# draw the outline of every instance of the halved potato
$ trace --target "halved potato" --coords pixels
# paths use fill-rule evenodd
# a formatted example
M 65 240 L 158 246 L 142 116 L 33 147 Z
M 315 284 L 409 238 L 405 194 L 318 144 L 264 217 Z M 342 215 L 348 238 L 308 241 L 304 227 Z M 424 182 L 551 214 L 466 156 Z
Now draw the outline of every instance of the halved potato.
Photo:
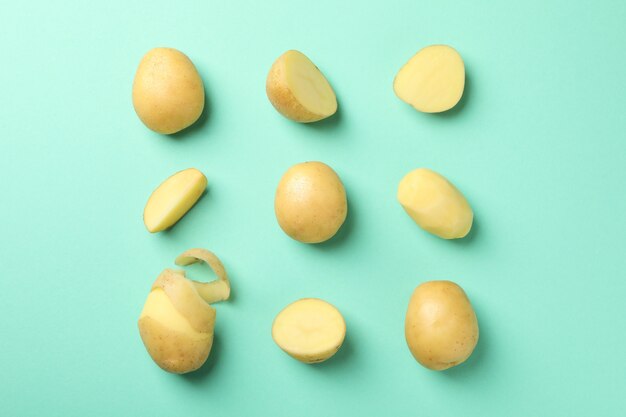
M 289 50 L 279 57 L 272 66 L 266 80 L 266 91 L 271 104 L 284 116 L 295 121 L 305 123 L 318 121 L 333 115 L 337 109 L 337 102 L 335 94 L 325 77 L 310 59 L 300 52 L 295 50 Z
M 324 361 L 333 356 L 341 346 L 345 338 L 346 324 L 340 312 L 332 305 L 322 300 L 313 298 L 305 298 L 297 301 L 289 305 L 278 314 L 273 324 L 272 331 L 272 337 L 280 348 L 294 358 L 305 363 L 316 363 Z
M 458 103 L 462 96 L 465 84 L 465 70 L 462 58 L 454 48 L 444 45 L 433 45 L 424 48 L 415 54 L 400 70 L 394 80 L 394 91 L 399 98 L 412 106 L 419 111 L 429 113 L 443 112 L 452 108 Z
M 203 173 L 193 167 L 179 172 L 166 179 L 157 189 L 153 191 L 146 204 L 143 217 L 145 225 L 149 232 L 153 233 L 162 231 L 172 226 L 185 215 L 188 210 L 196 203 L 206 188 L 207 184 L 207 180 Z

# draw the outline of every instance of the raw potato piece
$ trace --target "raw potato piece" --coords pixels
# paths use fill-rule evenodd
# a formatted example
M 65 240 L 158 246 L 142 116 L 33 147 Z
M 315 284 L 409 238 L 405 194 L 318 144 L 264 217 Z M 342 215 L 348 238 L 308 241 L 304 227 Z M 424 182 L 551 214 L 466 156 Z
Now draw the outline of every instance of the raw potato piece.
M 284 232 L 293 239 L 305 243 L 320 243 L 333 237 L 345 221 L 348 209 L 345 189 L 338 175 L 327 165 L 321 162 L 306 162 L 292 166 L 282 177 L 277 188 L 275 196 L 275 212 L 278 223 Z
M 473 212 L 466 199 L 457 188 L 442 176 L 435 172 L 425 168 L 420 168 L 409 173 L 400 181 L 397 196 L 398 200 L 404 209 L 421 228 L 444 239 L 452 239 L 461 238 L 467 235 L 472 227 L 473 219 Z
M 149 232 L 153 233 L 162 231 L 172 226 L 185 215 L 188 210 L 196 203 L 206 188 L 207 184 L 207 179 L 198 169 L 191 168 L 179 172 L 166 179 L 151 195 L 146 204 L 143 217 L 145 226 Z
M 304 123 L 315 122 L 333 115 L 337 109 L 337 103 L 335 93 L 324 76 L 311 60 L 299 51 L 289 50 L 279 57 L 272 66 L 266 80 L 266 92 L 271 103 L 282 115 L 292 120 Z
M 410 300 L 405 321 L 405 336 L 409 349 L 417 361 L 428 369 L 435 370 L 444 370 L 464 362 L 472 353 L 478 341 L 479 333 L 477 318 L 468 298 L 461 287 L 451 281 L 431 281 L 419 285 L 415 290 Z
M 194 123 L 200 116 L 204 108 L 205 99 L 203 82 L 194 65 L 186 55 L 176 49 L 168 48 L 155 48 L 148 52 L 142 59 L 137 70 L 133 84 L 133 103 L 136 113 L 144 124 L 153 131 L 164 134 L 172 134 L 184 129 Z
M 164 270 L 155 281 L 140 316 L 138 323 L 141 338 L 148 352 L 157 365 L 168 372 L 183 373 L 194 371 L 203 365 L 210 353 L 213 341 L 216 312 L 208 303 L 226 300 L 230 292 L 229 282 L 221 262 L 210 252 L 203 249 L 193 249 L 181 255 L 177 260 L 198 259 L 206 261 L 218 276 L 218 280 L 205 283 L 186 279 L 185 272 L 168 269 Z
M 450 109 L 458 103 L 462 96 L 465 83 L 465 70 L 463 60 L 456 50 L 449 46 L 443 45 L 433 45 L 422 49 L 409 60 L 399 71 L 394 81 L 394 91 L 399 98 L 421 112 L 432 113 L 442 112 Z
M 324 361 L 333 356 L 341 346 L 345 337 L 346 327 L 344 319 L 338 310 L 330 304 L 320 299 L 309 298 L 297 301 L 289 305 L 278 314 L 273 324 L 272 331 L 272 336 L 277 345 L 284 351 L 299 361 L 306 363 L 316 363 Z

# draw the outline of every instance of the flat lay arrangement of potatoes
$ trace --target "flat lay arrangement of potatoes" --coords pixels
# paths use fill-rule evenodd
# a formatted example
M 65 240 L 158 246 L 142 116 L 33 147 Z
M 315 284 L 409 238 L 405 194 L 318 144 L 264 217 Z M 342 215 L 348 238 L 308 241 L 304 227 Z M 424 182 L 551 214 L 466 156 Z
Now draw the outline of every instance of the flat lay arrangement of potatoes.
M 183 270 L 165 269 L 154 281 L 138 321 L 140 336 L 150 357 L 165 371 L 182 374 L 200 369 L 211 353 L 217 312 L 212 304 L 230 299 L 230 283 L 223 265 L 213 252 L 203 249 L 190 249 L 176 258 L 176 265 L 184 266 L 199 262 L 207 265 L 215 275 L 215 281 L 201 282 L 189 279 Z M 407 294 L 408 308 L 404 319 L 406 344 L 418 363 L 431 370 L 441 371 L 461 364 L 470 357 L 479 340 L 478 319 L 466 293 L 458 284 L 450 281 L 426 281 L 419 284 L 411 296 Z M 278 226 L 289 238 L 301 243 L 318 244 L 333 239 L 350 214 L 346 190 L 338 172 L 321 161 L 306 161 L 290 166 L 278 180 L 274 200 L 274 211 Z M 132 97 L 134 108 L 141 122 L 155 132 L 167 135 L 181 131 L 195 123 L 204 110 L 205 94 L 202 79 L 191 59 L 180 51 L 170 48 L 154 48 L 141 59 L 133 82 Z M 337 307 L 323 300 L 303 294 L 302 298 L 284 307 L 267 326 L 276 345 L 290 356 L 306 364 L 320 363 L 330 359 L 339 351 L 345 339 L 348 325 Z M 475 215 L 466 197 L 444 176 L 423 166 L 407 173 L 397 185 L 397 199 L 403 209 L 422 230 L 444 239 L 460 239 L 469 235 Z M 278 57 L 271 66 L 266 78 L 266 95 L 278 114 L 298 123 L 313 123 L 333 116 L 338 109 L 335 92 L 321 70 L 302 52 L 290 49 Z M 398 98 L 424 113 L 437 113 L 452 109 L 462 98 L 465 81 L 465 66 L 462 58 L 454 48 L 444 45 L 432 45 L 419 50 L 398 72 L 393 83 L 393 90 Z M 145 204 L 143 219 L 146 229 L 152 234 L 174 227 L 201 198 L 208 184 L 206 176 L 197 168 L 187 168 L 171 175 L 152 191 Z M 390 325 L 397 326 L 401 318 L 389 317 Z M 193 211 L 201 216 L 199 207 Z

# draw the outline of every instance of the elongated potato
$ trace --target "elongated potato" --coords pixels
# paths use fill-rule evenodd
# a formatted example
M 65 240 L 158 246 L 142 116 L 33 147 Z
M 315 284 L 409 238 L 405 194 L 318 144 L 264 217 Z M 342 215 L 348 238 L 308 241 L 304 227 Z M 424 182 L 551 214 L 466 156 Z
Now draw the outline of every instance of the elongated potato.
M 149 232 L 154 233 L 167 229 L 172 226 L 184 216 L 199 199 L 206 188 L 207 184 L 207 179 L 200 171 L 194 168 L 190 168 L 179 172 L 166 179 L 158 188 L 153 191 L 146 204 L 143 217 L 145 226 Z
M 272 66 L 266 80 L 266 92 L 270 101 L 279 113 L 292 120 L 304 123 L 314 122 L 329 117 L 337 111 L 337 102 L 335 94 L 325 77 L 310 59 L 300 52 L 295 50 L 289 50 L 279 57 Z
M 272 336 L 277 345 L 284 351 L 299 361 L 306 363 L 316 363 L 324 361 L 333 356 L 341 346 L 345 337 L 346 327 L 345 322 L 341 314 L 334 306 L 320 299 L 309 298 L 299 300 L 289 305 L 278 314 L 272 326 Z
M 132 97 L 135 110 L 142 122 L 153 131 L 164 134 L 172 134 L 184 129 L 194 123 L 200 116 L 204 108 L 205 99 L 203 82 L 191 60 L 184 53 L 172 48 L 153 48 L 141 60 L 134 79 Z
M 321 162 L 306 162 L 292 166 L 282 177 L 277 188 L 275 196 L 275 212 L 278 223 L 284 232 L 293 239 L 305 243 L 320 243 L 333 237 L 345 221 L 348 209 L 345 189 L 338 175 L 327 165 Z
M 407 174 L 399 183 L 397 196 L 398 200 L 404 209 L 421 228 L 444 239 L 452 239 L 461 238 L 467 235 L 472 227 L 473 219 L 473 211 L 465 198 L 458 189 L 445 178 L 439 174 L 426 168 L 419 168 Z
M 437 370 L 444 370 L 464 362 L 472 353 L 478 341 L 479 333 L 477 318 L 468 298 L 461 287 L 451 281 L 430 281 L 419 285 L 415 290 L 410 300 L 405 321 L 405 334 L 408 347 L 417 361 L 428 369 Z
M 442 112 L 451 109 L 460 101 L 464 90 L 465 82 L 465 68 L 462 58 L 454 48 L 444 45 L 433 45 L 424 48 L 415 54 L 400 70 L 394 80 L 394 91 L 399 98 L 421 112 L 432 113 Z

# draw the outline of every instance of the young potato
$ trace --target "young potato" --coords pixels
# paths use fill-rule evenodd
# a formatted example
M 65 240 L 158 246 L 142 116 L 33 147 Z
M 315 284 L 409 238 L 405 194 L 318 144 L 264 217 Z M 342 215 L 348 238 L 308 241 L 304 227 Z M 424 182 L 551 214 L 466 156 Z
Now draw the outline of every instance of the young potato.
M 207 178 L 198 170 L 194 168 L 190 168 L 179 172 L 166 179 L 157 189 L 155 189 L 149 198 L 144 209 L 143 219 L 146 227 L 149 232 L 154 233 L 162 231 L 171 227 L 185 215 L 199 199 L 206 188 L 207 184 Z
M 462 58 L 454 48 L 444 45 L 433 45 L 424 48 L 415 54 L 400 70 L 394 80 L 394 92 L 400 99 L 413 106 L 416 110 L 427 113 L 443 112 L 452 108 L 460 101 L 464 90 L 465 82 L 465 70 Z
M 279 57 L 272 66 L 266 79 L 266 92 L 270 101 L 279 113 L 291 120 L 304 123 L 315 122 L 333 115 L 337 109 L 337 103 L 335 93 L 324 76 L 311 60 L 299 51 L 289 50 Z
M 344 222 L 347 215 L 347 199 L 345 189 L 338 175 L 328 166 L 321 162 L 305 162 L 293 166 L 284 174 L 277 188 L 275 198 L 275 212 L 279 225 L 286 234 L 295 240 L 305 243 L 319 243 L 327 240 L 334 236 Z
M 275 318 L 272 328 L 272 336 L 277 345 L 284 351 L 299 361 L 306 363 L 317 363 L 325 361 L 334 355 L 340 348 L 345 337 L 346 327 L 345 322 L 341 314 L 334 306 L 320 299 L 309 298 L 299 300 L 285 307 Z
M 166 371 L 179 374 L 193 371 L 201 367 L 209 356 L 212 347 L 216 314 L 215 310 L 209 303 L 226 300 L 230 294 L 230 284 L 223 266 L 215 254 L 203 249 L 191 249 L 177 258 L 177 264 L 186 265 L 199 261 L 206 262 L 213 270 L 219 279 L 206 283 L 189 280 L 185 276 L 185 272 L 168 269 L 164 270 L 155 281 L 140 316 L 138 323 L 141 338 L 148 352 L 156 364 Z
M 444 370 L 464 362 L 472 353 L 478 341 L 479 333 L 477 318 L 468 298 L 462 288 L 450 281 L 430 281 L 419 285 L 415 290 L 410 300 L 405 321 L 405 335 L 408 346 L 415 359 L 426 368 L 433 370 Z
M 410 172 L 400 181 L 397 196 L 399 202 L 410 217 L 423 229 L 444 239 L 453 239 L 465 237 L 471 229 L 473 221 L 473 212 L 468 202 L 458 189 L 445 178 L 439 174 L 426 168 L 421 168 Z
M 194 65 L 186 55 L 176 49 L 168 48 L 156 48 L 149 51 L 142 59 L 137 70 L 133 84 L 133 103 L 136 113 L 144 124 L 153 131 L 164 134 L 171 134 L 180 131 L 193 124 L 200 116 L 204 108 L 205 99 L 203 82 Z

